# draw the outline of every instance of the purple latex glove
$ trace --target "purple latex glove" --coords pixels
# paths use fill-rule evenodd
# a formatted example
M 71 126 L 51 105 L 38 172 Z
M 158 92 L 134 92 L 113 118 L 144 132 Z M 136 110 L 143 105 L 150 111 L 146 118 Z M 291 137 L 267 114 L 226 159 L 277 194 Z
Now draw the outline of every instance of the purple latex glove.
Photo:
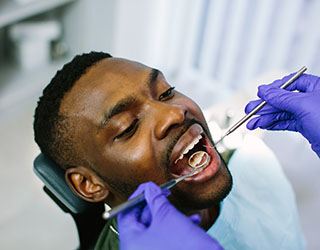
M 146 197 L 147 205 L 136 207 L 129 211 L 118 214 L 118 221 L 120 240 L 120 250 L 151 250 L 176 250 L 180 249 L 189 250 L 202 249 L 219 250 L 223 248 L 201 228 L 194 223 L 200 223 L 200 218 L 197 214 L 189 218 L 177 210 L 167 199 L 168 192 L 163 192 L 155 183 L 150 182 L 140 185 L 130 198 L 132 198 L 144 192 Z
M 312 148 L 320 158 L 320 78 L 312 75 L 304 74 L 284 90 L 279 88 L 282 84 L 290 78 L 294 74 L 292 74 L 267 85 L 262 85 L 258 87 L 258 96 L 268 103 L 264 108 L 257 113 L 259 116 L 251 119 L 247 124 L 247 128 L 252 130 L 253 129 L 259 128 L 271 130 L 284 130 L 300 132 L 310 143 Z M 262 100 L 256 100 L 248 103 L 244 111 L 248 113 L 256 107 Z M 296 90 L 299 92 L 291 92 Z

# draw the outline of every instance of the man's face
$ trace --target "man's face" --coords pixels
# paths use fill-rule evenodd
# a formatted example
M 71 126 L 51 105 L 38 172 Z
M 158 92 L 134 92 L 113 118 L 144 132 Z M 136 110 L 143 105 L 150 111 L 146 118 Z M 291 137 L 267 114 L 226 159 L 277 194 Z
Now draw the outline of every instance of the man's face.
M 167 82 L 162 73 L 138 63 L 122 59 L 108 58 L 101 61 L 89 69 L 87 73 L 80 78 L 72 89 L 66 94 L 61 105 L 60 112 L 74 120 L 76 140 L 79 144 L 79 148 L 98 174 L 104 180 L 115 204 L 124 201 L 134 191 L 139 184 L 148 181 L 152 181 L 160 185 L 175 177 L 189 172 L 188 159 L 193 152 L 201 150 L 205 151 L 212 157 L 209 165 L 200 173 L 179 184 L 172 190 L 171 201 L 179 207 L 186 207 L 192 209 L 205 208 L 216 204 L 227 195 L 231 188 L 231 177 L 227 168 L 214 148 L 206 122 L 200 108 L 190 99 L 172 88 L 172 85 Z M 188 153 L 183 154 L 186 148 L 192 148 Z M 176 161 L 182 154 L 183 158 Z

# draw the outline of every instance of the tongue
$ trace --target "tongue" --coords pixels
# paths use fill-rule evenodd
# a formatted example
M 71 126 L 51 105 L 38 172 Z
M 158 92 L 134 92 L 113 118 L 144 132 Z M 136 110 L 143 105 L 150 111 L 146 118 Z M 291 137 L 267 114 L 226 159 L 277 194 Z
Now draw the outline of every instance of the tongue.
M 185 155 L 184 157 L 171 167 L 171 171 L 173 174 L 181 176 L 182 175 L 188 174 L 192 169 L 189 165 L 188 162 L 188 156 Z

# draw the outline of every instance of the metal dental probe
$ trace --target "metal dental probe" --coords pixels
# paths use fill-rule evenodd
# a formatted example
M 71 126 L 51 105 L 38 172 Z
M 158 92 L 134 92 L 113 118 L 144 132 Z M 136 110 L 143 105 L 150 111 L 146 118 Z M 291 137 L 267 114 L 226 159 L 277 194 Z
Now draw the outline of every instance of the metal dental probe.
M 249 113 L 241 118 L 241 119 L 230 128 L 227 131 L 215 144 L 216 145 L 221 142 L 224 138 L 232 133 L 236 130 L 243 124 L 247 121 L 254 115 L 264 107 L 267 103 L 268 102 L 264 101 L 261 103 Z M 300 70 L 287 81 L 282 85 L 280 87 L 281 89 L 285 89 L 287 87 L 291 84 L 303 74 L 307 69 L 304 65 Z
M 102 216 L 106 220 L 111 218 L 115 216 L 119 213 L 131 208 L 141 203 L 145 202 L 145 198 L 144 193 L 141 193 L 141 194 L 119 205 L 108 211 L 105 211 Z M 199 172 L 206 166 L 209 161 L 210 163 L 210 157 L 209 154 L 207 160 L 198 167 L 193 169 L 190 173 L 187 174 L 171 180 L 165 183 L 160 186 L 161 190 L 165 190 L 165 189 L 169 190 L 180 182 L 186 179 L 187 178 L 192 176 Z

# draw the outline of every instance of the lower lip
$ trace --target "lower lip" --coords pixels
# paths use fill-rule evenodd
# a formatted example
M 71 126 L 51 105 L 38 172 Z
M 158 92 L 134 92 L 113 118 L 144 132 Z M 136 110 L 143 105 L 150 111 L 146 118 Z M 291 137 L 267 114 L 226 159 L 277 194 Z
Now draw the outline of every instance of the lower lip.
M 185 179 L 184 181 L 189 183 L 193 182 L 192 183 L 198 182 L 196 183 L 203 182 L 204 182 L 210 179 L 219 171 L 221 163 L 221 160 L 219 156 L 215 150 L 212 147 L 210 143 L 206 137 L 205 139 L 205 145 L 207 149 L 207 153 L 209 154 L 211 158 L 209 163 L 202 171 L 195 175 L 191 177 Z

